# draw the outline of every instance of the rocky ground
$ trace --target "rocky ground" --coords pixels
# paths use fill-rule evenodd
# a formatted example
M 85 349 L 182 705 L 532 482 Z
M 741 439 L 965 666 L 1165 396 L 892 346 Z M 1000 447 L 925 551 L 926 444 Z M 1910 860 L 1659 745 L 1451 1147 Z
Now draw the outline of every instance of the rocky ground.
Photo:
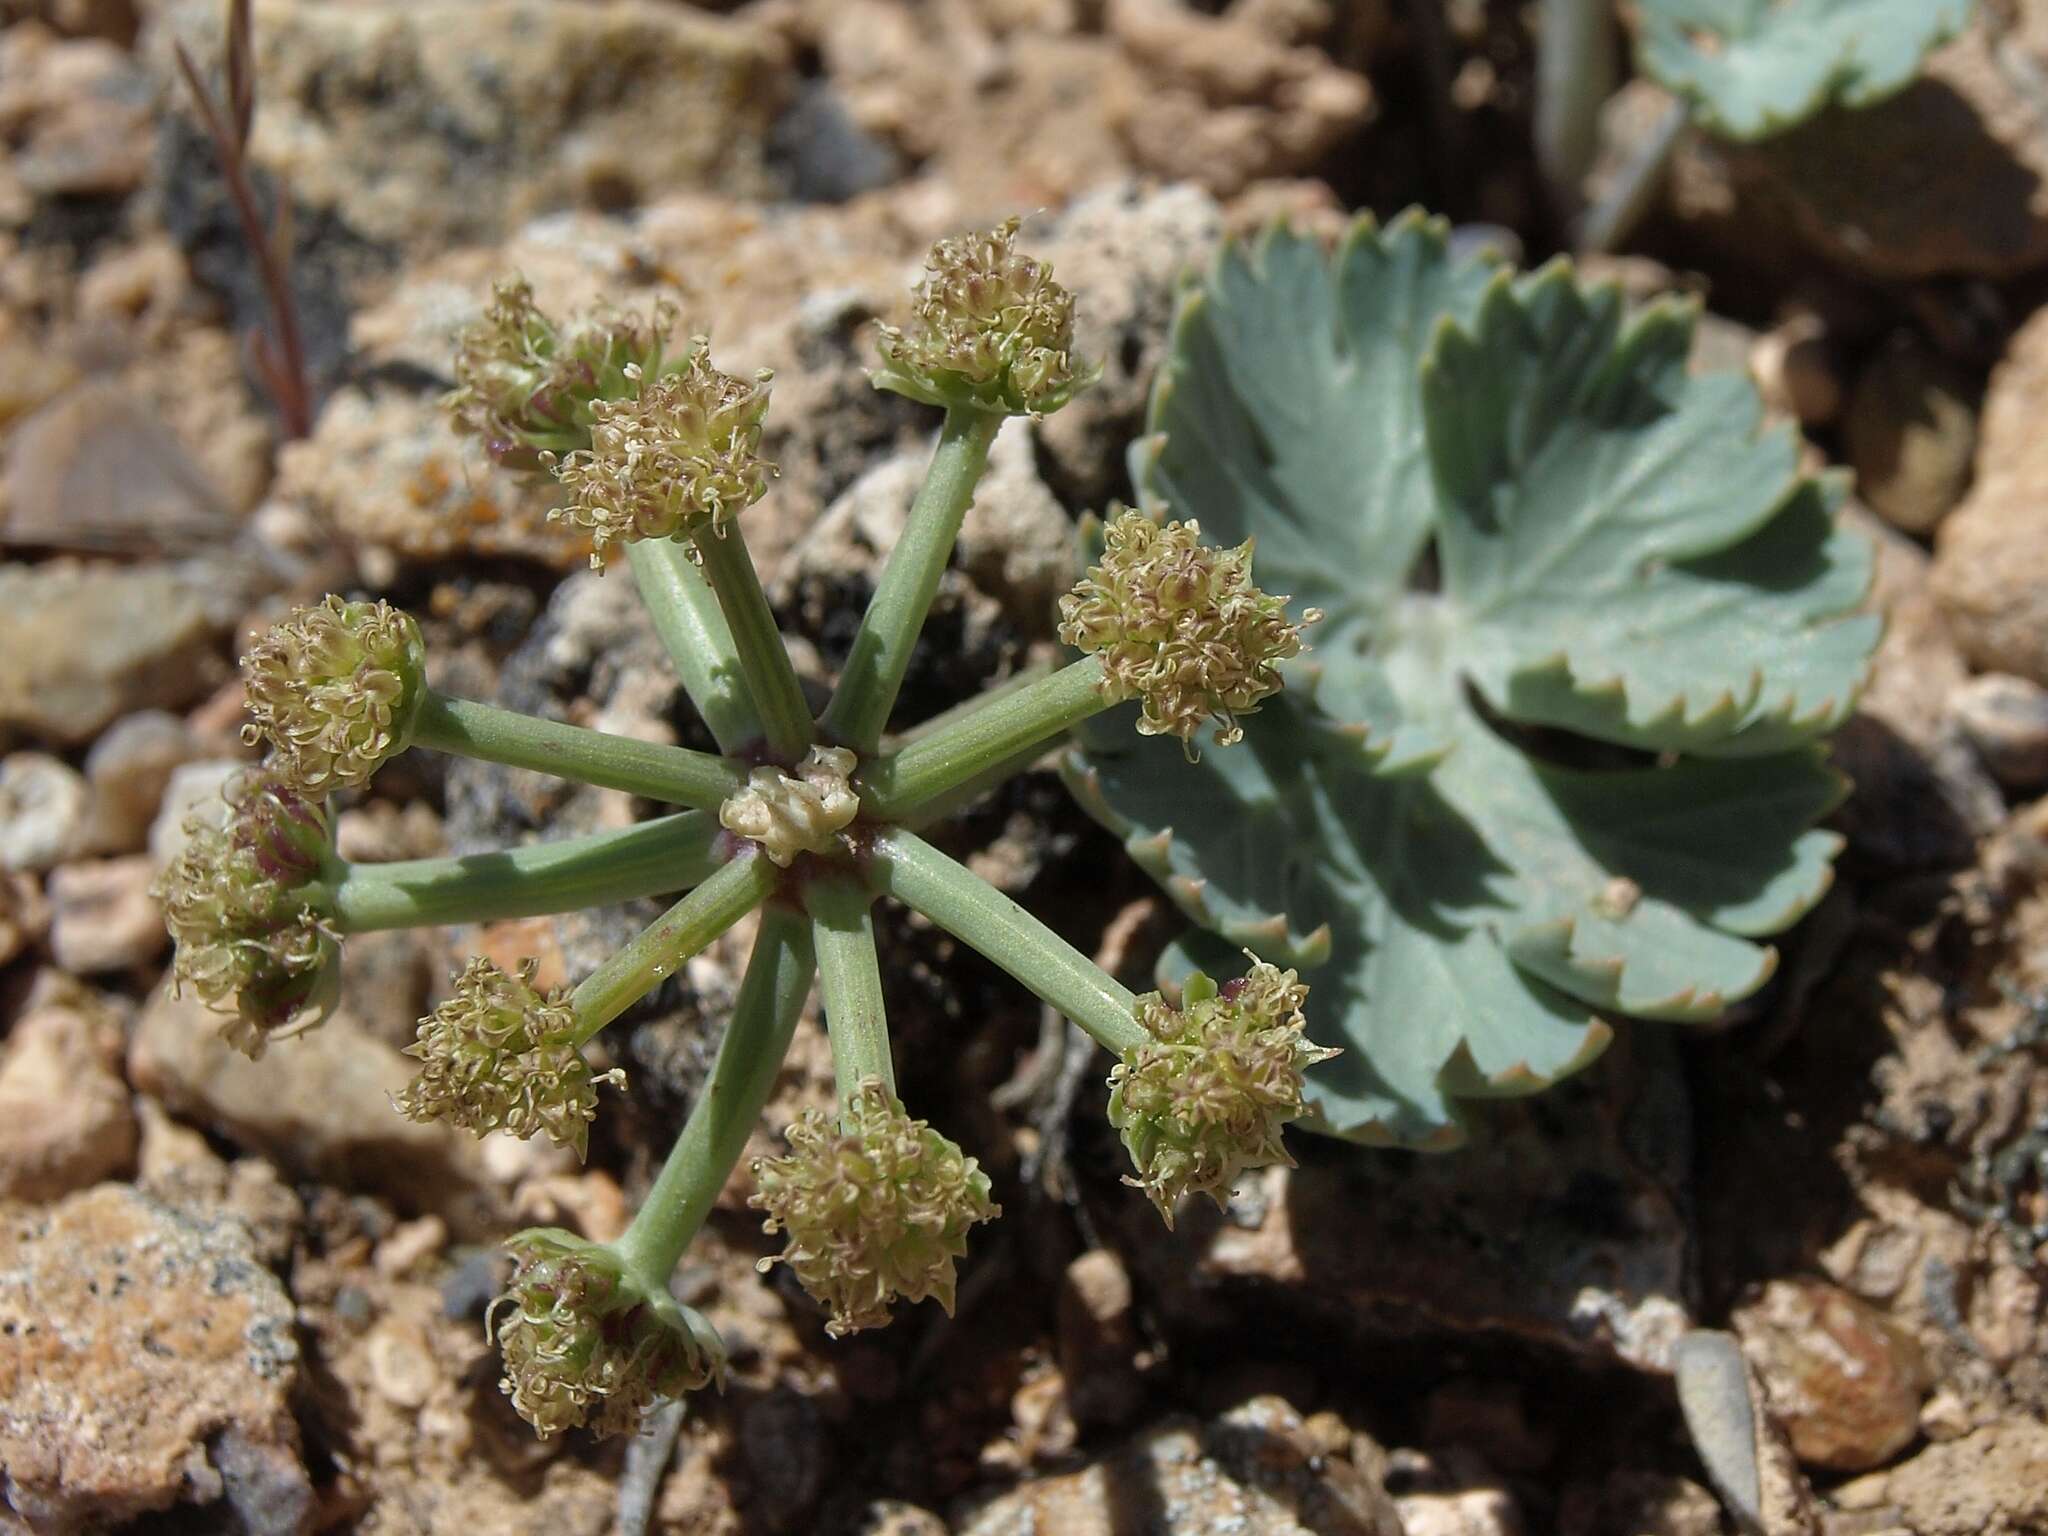
M 1786 943 L 1777 981 L 1713 1032 L 1636 1027 L 1584 1078 L 1489 1113 L 1466 1151 L 1432 1158 L 1315 1144 L 1169 1236 L 1129 1189 L 1100 1117 L 1070 1110 L 1057 1034 L 975 957 L 896 917 L 889 984 L 908 1098 L 992 1170 L 1006 1218 L 979 1240 L 951 1322 L 927 1308 L 841 1344 L 794 1287 L 753 1267 L 768 1247 L 736 1186 L 677 1281 L 733 1344 L 735 1380 L 636 1443 L 536 1442 L 503 1402 L 479 1318 L 501 1277 L 492 1243 L 518 1224 L 617 1232 L 702 1077 L 743 950 L 729 938 L 611 1032 L 630 1081 L 581 1167 L 546 1148 L 411 1125 L 390 1111 L 414 1022 L 464 955 L 539 956 L 545 979 L 578 976 L 645 915 L 629 912 L 350 940 L 342 1014 L 252 1064 L 161 986 L 166 941 L 147 888 L 184 818 L 245 755 L 232 659 L 248 633 L 328 588 L 385 594 L 422 617 L 439 686 L 631 734 L 692 742 L 696 728 L 627 583 L 596 577 L 527 490 L 466 452 L 437 413 L 452 333 L 509 267 L 558 304 L 676 293 L 731 367 L 777 370 L 768 446 L 783 475 L 744 524 L 808 687 L 826 689 L 929 450 L 930 414 L 865 383 L 871 321 L 894 312 L 931 238 L 1018 209 L 1079 300 L 1103 384 L 1047 423 L 1006 428 L 909 685 L 908 711 L 931 713 L 1050 650 L 1049 599 L 1071 578 L 1073 519 L 1117 494 L 1180 270 L 1277 213 L 1322 229 L 1418 200 L 1541 258 L 1557 245 L 1529 157 L 1527 8 L 1501 0 L 752 0 L 257 0 L 253 162 L 286 225 L 318 411 L 309 436 L 285 442 L 242 339 L 266 318 L 256 269 L 173 67 L 173 40 L 218 58 L 216 0 L 10 0 L 0 15 L 0 1263 L 0 1531 L 290 1534 L 309 1531 L 1061 1536 L 1670 1536 L 2048 1532 L 2048 437 L 2047 6 L 1999 5 L 1893 104 L 1740 154 L 1693 143 L 1620 280 L 1703 293 L 1702 364 L 1746 368 L 1824 458 L 1851 469 L 1891 625 L 1868 696 L 1835 750 L 1857 782 L 1837 889 Z M 1022 777 L 961 824 L 956 850 L 1135 980 L 1172 927 L 1150 887 L 1043 772 Z M 340 819 L 350 857 L 418 857 L 618 824 L 646 807 L 513 772 L 407 758 Z M 1678 1341 L 1698 1326 L 1733 1332 L 1720 1388 L 1764 1409 L 1756 1437 L 1696 1447 L 1679 1412 Z M 803 1031 L 768 1124 L 830 1092 L 822 1043 Z M 1759 1507 L 1725 1506 L 1708 1468 L 1755 1468 Z

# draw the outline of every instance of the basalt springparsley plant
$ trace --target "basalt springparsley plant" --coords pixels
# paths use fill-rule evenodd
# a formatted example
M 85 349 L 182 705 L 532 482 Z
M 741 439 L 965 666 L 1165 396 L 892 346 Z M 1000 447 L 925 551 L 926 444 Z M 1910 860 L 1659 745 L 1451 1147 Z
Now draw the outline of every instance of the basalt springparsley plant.
M 897 1097 L 871 907 L 882 896 L 905 903 L 987 956 L 1114 1054 L 1109 1111 L 1145 1192 L 1168 1218 L 1185 1194 L 1224 1198 L 1241 1169 L 1286 1159 L 1279 1128 L 1303 1114 L 1303 1069 L 1329 1053 L 1307 1043 L 1297 974 L 1259 963 L 1242 981 L 1190 984 L 1178 1005 L 1131 993 L 1033 916 L 923 839 L 918 830 L 1024 766 L 1071 726 L 1118 703 L 1138 701 L 1140 731 L 1229 746 L 1302 646 L 1297 621 L 1251 582 L 1250 547 L 1207 548 L 1193 525 L 1126 510 L 1109 522 L 1099 563 L 1061 604 L 1062 636 L 1083 654 L 1059 672 L 998 692 L 895 744 L 883 732 L 995 434 L 1006 416 L 1054 411 L 1094 377 L 1072 351 L 1072 300 L 1045 264 L 1017 250 L 1015 223 L 935 246 L 908 325 L 884 330 L 875 384 L 945 410 L 932 465 L 822 715 L 810 713 L 748 554 L 739 515 L 769 489 L 760 441 L 771 381 L 720 372 L 701 337 L 675 346 L 672 310 L 556 321 L 510 280 L 460 344 L 451 415 L 497 459 L 556 482 L 560 517 L 589 532 L 595 564 L 627 568 L 719 753 L 625 739 L 443 695 L 429 684 L 418 626 L 383 603 L 329 599 L 288 617 L 245 658 L 252 735 L 271 755 L 230 789 L 226 826 L 204 823 L 160 887 L 178 943 L 174 977 L 228 1016 L 227 1034 L 250 1052 L 318 1018 L 345 934 L 551 913 L 681 890 L 665 915 L 572 988 L 541 992 L 532 974 L 472 960 L 410 1047 L 421 1068 L 397 1104 L 408 1117 L 553 1139 L 581 1152 L 607 1083 L 581 1051 L 606 1025 L 755 907 L 758 936 L 708 1082 L 628 1232 L 607 1245 L 537 1230 L 510 1241 L 520 1267 L 490 1316 L 512 1402 L 540 1433 L 631 1430 L 649 1404 L 718 1378 L 724 1357 L 711 1327 L 670 1297 L 669 1278 L 732 1170 L 770 1090 L 815 975 L 820 986 L 837 1081 L 837 1107 L 788 1127 L 788 1152 L 754 1167 L 765 1230 L 785 1236 L 782 1258 L 841 1334 L 885 1323 L 894 1300 L 951 1299 L 970 1229 L 998 1214 L 985 1173 Z M 629 828 L 466 859 L 354 864 L 335 853 L 325 801 L 414 745 L 623 789 L 682 810 Z

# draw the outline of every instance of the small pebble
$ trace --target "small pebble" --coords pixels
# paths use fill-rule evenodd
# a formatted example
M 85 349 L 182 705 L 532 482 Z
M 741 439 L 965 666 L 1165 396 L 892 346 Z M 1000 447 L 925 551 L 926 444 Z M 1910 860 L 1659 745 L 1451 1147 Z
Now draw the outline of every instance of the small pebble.
M 87 828 L 91 796 L 85 778 L 63 762 L 46 754 L 23 751 L 0 760 L 0 871 L 44 871 L 56 866 L 80 848 Z
M 2030 680 L 2008 674 L 1990 673 L 1973 678 L 1956 691 L 1948 707 L 1956 723 L 1980 755 L 1994 779 L 2007 790 L 2029 790 L 2048 781 L 2048 689 Z
M 155 870 L 147 854 L 108 859 L 81 861 L 60 866 L 50 877 L 48 889 L 52 909 L 51 948 L 59 967 L 76 976 L 131 969 L 155 958 L 166 945 L 167 935 L 159 908 L 149 892 Z

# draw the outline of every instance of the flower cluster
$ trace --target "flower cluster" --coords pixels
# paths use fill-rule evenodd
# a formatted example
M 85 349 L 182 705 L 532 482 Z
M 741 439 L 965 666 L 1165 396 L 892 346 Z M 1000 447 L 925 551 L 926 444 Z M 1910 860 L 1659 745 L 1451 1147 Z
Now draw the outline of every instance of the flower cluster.
M 848 780 L 856 765 L 856 754 L 844 748 L 812 747 L 793 776 L 771 765 L 754 768 L 746 786 L 720 806 L 720 822 L 728 831 L 756 842 L 778 867 L 788 867 L 800 853 L 827 853 L 836 834 L 856 818 L 861 805 Z
M 561 455 L 588 445 L 595 402 L 631 393 L 628 370 L 655 377 L 663 371 L 667 339 L 677 326 L 678 312 L 670 301 L 658 301 L 645 318 L 602 311 L 559 325 L 535 305 L 531 286 L 515 275 L 497 282 L 484 316 L 461 333 L 454 367 L 457 387 L 443 399 L 459 431 L 480 437 L 492 458 L 513 468 L 540 469 L 549 454 Z
M 271 765 L 302 794 L 316 799 L 336 789 L 362 786 L 388 758 L 404 749 L 410 722 L 424 691 L 424 645 L 415 620 L 385 602 L 348 602 L 332 594 L 318 604 L 300 608 L 269 631 L 242 659 L 244 690 L 251 721 L 242 731 L 248 745 L 267 742 L 273 750 Z
M 956 1259 L 965 1254 L 967 1229 L 1000 1213 L 990 1199 L 990 1181 L 958 1146 L 907 1112 L 880 1080 L 870 1079 L 837 1111 L 812 1110 L 788 1128 L 789 1156 L 756 1160 L 752 1168 L 758 1188 L 750 1203 L 765 1213 L 764 1231 L 788 1234 L 782 1256 L 807 1292 L 831 1312 L 826 1330 L 835 1337 L 886 1324 L 891 1300 L 936 1298 L 950 1314 L 953 1303 Z
M 542 1130 L 553 1140 L 585 1156 L 589 1123 L 595 1118 L 598 1083 L 625 1084 L 621 1070 L 595 1075 L 577 1047 L 578 1021 L 564 990 L 543 994 L 532 985 L 536 962 L 527 961 L 514 976 L 487 959 L 475 958 L 456 980 L 455 993 L 419 1023 L 416 1041 L 405 1053 L 424 1063 L 420 1072 L 394 1102 L 413 1121 L 443 1120 L 479 1135 L 502 1129 L 523 1140 Z
M 1109 1116 L 1139 1172 L 1129 1183 L 1144 1189 L 1170 1227 L 1177 1202 L 1190 1193 L 1208 1194 L 1221 1206 L 1245 1168 L 1290 1162 L 1279 1131 L 1304 1113 L 1304 1069 L 1339 1053 L 1308 1042 L 1301 1007 L 1308 991 L 1294 973 L 1257 961 L 1246 976 L 1218 987 L 1199 971 L 1190 976 L 1178 1010 L 1153 993 L 1139 999 L 1138 1021 L 1153 1038 L 1126 1052 L 1111 1074 Z
M 1073 296 L 1052 279 L 1050 265 L 1014 249 L 1019 222 L 1014 216 L 992 230 L 939 241 L 930 253 L 908 328 L 882 327 L 878 348 L 886 366 L 873 376 L 875 385 L 933 405 L 970 407 L 998 413 L 1040 415 L 1057 409 L 1096 378 L 1099 370 L 1077 365 L 1073 356 Z
M 1213 739 L 1220 745 L 1234 745 L 1243 735 L 1236 719 L 1283 686 L 1276 663 L 1301 653 L 1300 626 L 1287 620 L 1285 597 L 1266 594 L 1251 581 L 1251 541 L 1226 551 L 1201 544 L 1195 521 L 1160 523 L 1135 509 L 1124 509 L 1104 527 L 1101 559 L 1060 602 L 1060 640 L 1103 660 L 1105 694 L 1113 700 L 1142 700 L 1141 734 L 1172 734 L 1187 745 L 1208 718 L 1220 721 Z M 1302 622 L 1313 623 L 1322 615 L 1310 608 Z
M 518 1233 L 507 1245 L 519 1264 L 507 1290 L 490 1307 L 486 1327 L 502 1351 L 505 1373 L 500 1387 L 543 1439 L 580 1424 L 601 1436 L 634 1432 L 657 1399 L 674 1398 L 722 1377 L 726 1361 L 717 1333 L 698 1314 L 672 1300 L 663 1285 L 644 1283 L 632 1274 L 619 1251 L 553 1228 Z
M 571 500 L 550 514 L 588 531 L 593 541 L 592 565 L 601 568 L 611 557 L 613 543 L 656 538 L 684 539 L 705 530 L 721 531 L 729 519 L 763 496 L 775 466 L 760 455 L 763 420 L 769 404 L 768 372 L 748 382 L 711 366 L 701 337 L 686 368 L 660 375 L 629 367 L 623 393 L 593 403 L 589 447 L 570 453 L 553 467 Z
M 303 892 L 318 877 L 331 843 L 326 813 L 270 769 L 250 769 L 235 776 L 222 790 L 229 812 L 224 825 L 204 809 L 185 822 L 185 846 L 152 887 L 175 945 L 172 988 L 190 988 L 213 1010 L 232 1015 L 221 1031 L 225 1038 L 252 1057 L 260 1056 L 268 1041 L 320 1022 L 331 1006 L 338 977 L 338 939 Z

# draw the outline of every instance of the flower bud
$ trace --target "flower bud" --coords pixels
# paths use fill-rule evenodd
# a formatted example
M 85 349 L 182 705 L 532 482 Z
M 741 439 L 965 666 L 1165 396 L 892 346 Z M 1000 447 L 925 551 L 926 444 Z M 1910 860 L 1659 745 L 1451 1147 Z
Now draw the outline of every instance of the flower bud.
M 1072 356 L 1073 296 L 1052 279 L 1050 265 L 1013 250 L 1019 221 L 1013 217 L 990 231 L 942 240 L 930 250 L 908 328 L 881 327 L 878 349 L 886 365 L 872 376 L 874 385 L 929 404 L 971 407 L 1002 414 L 1041 415 L 1057 409 L 1097 378 L 1100 369 L 1077 364 Z
M 424 692 L 424 644 L 414 619 L 382 601 L 350 603 L 332 594 L 318 604 L 297 609 L 286 620 L 272 627 L 242 659 L 246 705 L 252 718 L 241 734 L 250 746 L 266 741 L 274 751 L 269 765 L 301 794 L 316 799 L 336 789 L 364 785 L 382 764 L 405 748 L 413 717 Z
M 1141 734 L 1171 734 L 1189 744 L 1206 719 L 1216 718 L 1215 742 L 1228 747 L 1242 738 L 1237 716 L 1254 711 L 1259 702 L 1283 686 L 1276 663 L 1301 653 L 1300 627 L 1286 619 L 1286 597 L 1266 594 L 1251 583 L 1252 541 L 1224 551 L 1200 543 L 1195 521 L 1159 523 L 1136 509 L 1123 509 L 1104 527 L 1101 559 L 1059 603 L 1061 641 L 1102 659 L 1105 696 L 1112 701 L 1142 700 Z M 1302 622 L 1315 622 L 1322 614 L 1309 608 Z
M 481 438 L 493 459 L 515 469 L 540 469 L 548 463 L 547 455 L 561 455 L 589 446 L 596 402 L 635 393 L 628 369 L 654 375 L 662 371 L 666 343 L 679 316 L 673 302 L 659 300 L 645 318 L 601 310 L 560 325 L 535 306 L 531 286 L 515 275 L 498 282 L 484 316 L 461 333 L 455 363 L 456 388 L 443 399 L 458 431 Z
M 788 1233 L 781 1262 L 788 1263 L 807 1292 L 830 1311 L 827 1331 L 834 1337 L 886 1324 L 891 1300 L 936 1298 L 950 1315 L 955 1291 L 955 1259 L 965 1254 L 967 1229 L 1000 1213 L 989 1197 L 990 1181 L 957 1145 L 908 1113 L 879 1080 L 869 1078 L 837 1113 L 813 1109 L 788 1128 L 789 1156 L 756 1160 L 752 1168 L 759 1189 L 749 1203 L 766 1213 L 763 1231 Z
M 751 771 L 747 786 L 730 797 L 719 807 L 720 822 L 727 830 L 756 842 L 778 867 L 788 867 L 801 852 L 822 853 L 830 850 L 836 834 L 856 818 L 861 805 L 848 780 L 858 761 L 851 750 L 813 746 L 793 776 L 773 766 L 760 766 Z
M 488 1309 L 486 1331 L 502 1352 L 505 1373 L 499 1386 L 542 1439 L 583 1424 L 600 1436 L 634 1432 L 657 1399 L 674 1398 L 722 1378 L 727 1360 L 721 1340 L 700 1314 L 675 1302 L 662 1284 L 647 1283 L 630 1273 L 618 1251 L 557 1229 L 533 1229 L 515 1235 L 506 1245 L 519 1264 L 507 1290 Z
M 1221 1207 L 1244 1169 L 1278 1163 L 1292 1165 L 1281 1139 L 1280 1128 L 1304 1114 L 1304 1069 L 1339 1053 L 1306 1041 L 1301 1006 L 1308 991 L 1294 972 L 1256 961 L 1246 976 L 1219 988 L 1199 971 L 1188 977 L 1181 1009 L 1168 1006 L 1156 991 L 1138 999 L 1138 1021 L 1153 1038 L 1127 1051 L 1110 1076 L 1109 1120 L 1121 1135 L 1139 1175 L 1124 1181 L 1145 1190 L 1170 1228 L 1177 1202 L 1188 1193 L 1208 1193 Z
M 319 1023 L 331 1008 L 338 981 L 339 939 L 301 891 L 317 878 L 331 845 L 328 820 L 320 806 L 299 794 L 278 774 L 265 768 L 242 771 L 222 789 L 229 813 L 224 826 L 201 810 L 186 820 L 186 845 L 151 887 L 176 946 L 171 978 L 174 995 L 189 987 L 213 1010 L 234 1015 L 221 1031 L 225 1039 L 254 1058 L 270 1041 Z
M 593 542 L 592 565 L 600 568 L 610 559 L 614 542 L 654 538 L 686 539 L 705 530 L 722 531 L 728 520 L 762 497 L 775 466 L 760 455 L 763 420 L 770 400 L 766 370 L 750 382 L 714 369 L 700 337 L 687 367 L 662 375 L 628 369 L 629 393 L 595 403 L 589 448 L 569 454 L 554 469 L 571 500 L 549 514 L 589 531 Z
M 416 1122 L 443 1120 L 480 1136 L 501 1129 L 523 1140 L 540 1131 L 584 1158 L 600 1081 L 623 1087 L 623 1071 L 594 1074 L 577 1045 L 578 1021 L 563 988 L 544 995 L 531 984 L 536 963 L 528 960 L 514 976 L 487 959 L 475 958 L 456 979 L 455 994 L 419 1022 L 416 1041 L 405 1052 L 425 1064 L 412 1083 L 395 1098 L 398 1111 Z

